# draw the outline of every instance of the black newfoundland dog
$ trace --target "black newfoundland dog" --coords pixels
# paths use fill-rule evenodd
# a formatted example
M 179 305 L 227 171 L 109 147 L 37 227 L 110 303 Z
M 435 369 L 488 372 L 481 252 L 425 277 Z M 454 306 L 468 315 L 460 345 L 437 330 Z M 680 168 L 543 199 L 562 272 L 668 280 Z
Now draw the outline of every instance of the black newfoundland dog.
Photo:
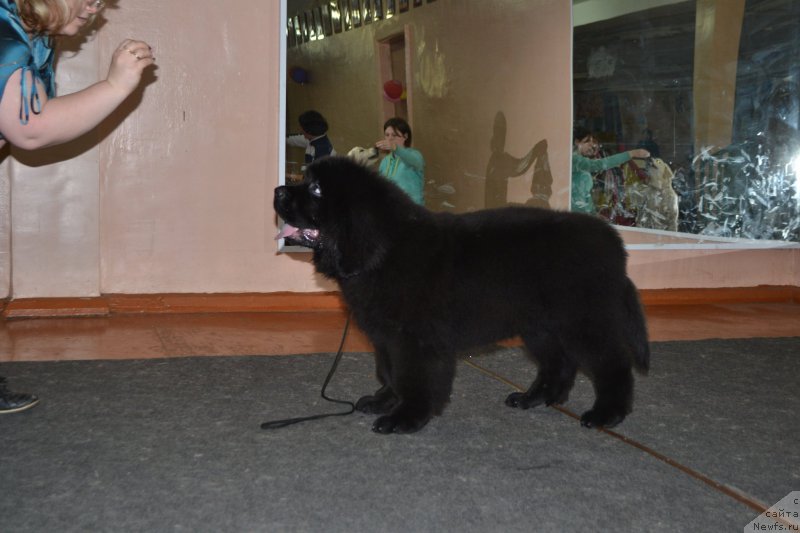
M 605 220 L 588 215 L 520 207 L 501 208 L 460 215 L 434 213 L 412 202 L 401 189 L 372 171 L 345 157 L 329 157 L 311 163 L 301 184 L 277 187 L 274 197 L 275 210 L 286 223 L 278 237 L 289 238 L 312 249 L 316 270 L 337 282 L 354 319 L 374 345 L 380 389 L 356 402 L 359 411 L 381 415 L 372 427 L 378 433 L 415 432 L 443 410 L 450 397 L 458 351 L 519 335 L 538 366 L 538 375 L 526 392 L 509 394 L 504 403 L 521 409 L 566 402 L 579 368 L 592 379 L 596 396 L 595 405 L 581 416 L 581 424 L 587 427 L 611 427 L 621 422 L 632 409 L 633 389 L 632 367 L 646 373 L 650 360 L 645 322 L 636 289 L 626 274 L 626 254 L 620 237 Z

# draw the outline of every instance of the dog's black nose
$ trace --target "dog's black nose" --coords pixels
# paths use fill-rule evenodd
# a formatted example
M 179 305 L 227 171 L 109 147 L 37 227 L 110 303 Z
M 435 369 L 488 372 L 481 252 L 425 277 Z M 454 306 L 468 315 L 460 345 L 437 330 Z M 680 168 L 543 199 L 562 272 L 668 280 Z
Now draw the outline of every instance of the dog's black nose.
M 275 197 L 277 200 L 281 200 L 287 196 L 287 190 L 285 186 L 280 186 L 275 189 Z

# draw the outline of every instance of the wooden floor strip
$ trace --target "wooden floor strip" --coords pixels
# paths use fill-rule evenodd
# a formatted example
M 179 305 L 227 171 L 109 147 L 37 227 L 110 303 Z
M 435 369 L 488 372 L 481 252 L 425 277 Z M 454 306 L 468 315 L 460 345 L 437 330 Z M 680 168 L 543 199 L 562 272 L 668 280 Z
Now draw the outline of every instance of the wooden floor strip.
M 707 485 L 717 491 L 745 505 L 758 513 L 764 513 L 768 507 L 752 498 L 689 467 L 633 439 L 612 430 L 601 428 L 597 430 L 635 448 Z M 523 393 L 524 388 L 500 375 L 471 361 L 464 361 L 471 367 Z M 560 405 L 553 405 L 552 408 L 576 420 L 580 420 L 580 416 Z
M 36 318 L 78 316 L 105 316 L 111 314 L 174 314 L 242 312 L 307 312 L 344 310 L 345 306 L 339 291 L 328 292 L 216 293 L 105 294 L 97 297 L 37 298 L 21 298 L 2 301 L 4 318 Z M 759 286 L 752 287 L 695 288 L 689 289 L 645 289 L 640 291 L 642 303 L 648 307 L 744 303 L 789 303 L 800 304 L 800 286 Z

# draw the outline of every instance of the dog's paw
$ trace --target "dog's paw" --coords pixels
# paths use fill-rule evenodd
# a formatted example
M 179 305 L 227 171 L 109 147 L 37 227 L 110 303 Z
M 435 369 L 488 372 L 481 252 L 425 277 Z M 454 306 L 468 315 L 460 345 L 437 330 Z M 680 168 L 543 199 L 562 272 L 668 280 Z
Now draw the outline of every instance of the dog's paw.
M 529 409 L 543 404 L 549 406 L 556 404 L 563 404 L 567 402 L 569 395 L 569 388 L 561 388 L 557 389 L 552 387 L 541 386 L 525 392 L 516 392 L 509 394 L 504 403 L 510 407 L 522 409 Z
M 413 416 L 405 414 L 390 414 L 378 418 L 373 424 L 372 429 L 374 432 L 382 434 L 399 433 L 413 433 L 423 428 L 430 419 L 430 416 Z
M 528 409 L 542 404 L 545 402 L 543 398 L 538 396 L 532 396 L 526 393 L 520 392 L 515 392 L 508 395 L 505 401 L 506 405 L 513 408 Z
M 384 414 L 390 412 L 396 404 L 396 397 L 381 398 L 380 396 L 368 395 L 359 399 L 356 403 L 355 408 L 359 411 L 368 414 Z
M 580 418 L 581 426 L 588 428 L 611 428 L 622 422 L 625 418 L 624 414 L 609 411 L 607 412 L 596 408 L 585 412 Z

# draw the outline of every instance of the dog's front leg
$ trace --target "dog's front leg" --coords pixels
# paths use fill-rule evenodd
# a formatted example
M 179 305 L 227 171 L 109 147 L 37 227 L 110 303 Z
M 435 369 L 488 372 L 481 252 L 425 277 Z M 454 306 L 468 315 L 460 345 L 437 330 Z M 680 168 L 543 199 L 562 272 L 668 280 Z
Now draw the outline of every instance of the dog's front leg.
M 373 425 L 373 431 L 384 434 L 391 433 L 413 433 L 423 428 L 434 415 L 440 414 L 449 400 L 456 364 L 455 358 L 452 354 L 435 352 L 420 342 L 406 343 L 406 350 L 392 350 L 390 360 L 392 389 L 397 394 L 398 403 L 389 413 L 377 419 Z
M 356 403 L 356 410 L 370 414 L 384 414 L 390 412 L 397 404 L 398 400 L 397 396 L 389 385 L 384 385 L 372 395 L 367 395 L 360 398 Z
M 430 406 L 418 405 L 408 402 L 401 401 L 389 414 L 379 417 L 374 423 L 372 428 L 375 432 L 383 434 L 396 433 L 412 433 L 418 431 L 424 427 L 433 416 L 433 412 Z
M 372 395 L 365 395 L 356 402 L 356 409 L 362 412 L 370 414 L 385 414 L 390 412 L 398 403 L 398 398 L 391 385 L 390 361 L 387 352 L 381 348 L 377 348 L 375 356 L 376 368 L 376 375 L 382 386 Z

